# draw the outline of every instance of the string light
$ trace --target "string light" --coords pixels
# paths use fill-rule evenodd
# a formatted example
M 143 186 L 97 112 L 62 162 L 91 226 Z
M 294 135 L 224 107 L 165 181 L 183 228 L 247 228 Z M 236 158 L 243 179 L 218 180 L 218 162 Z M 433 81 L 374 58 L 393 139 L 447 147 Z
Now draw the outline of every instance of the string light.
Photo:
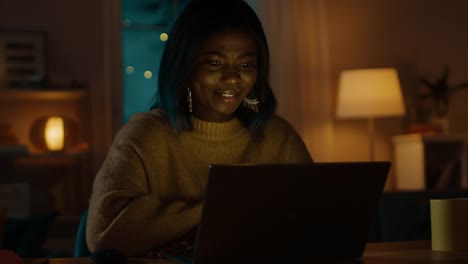
M 132 23 L 133 22 L 129 19 L 124 19 L 123 21 L 123 25 L 126 27 L 131 27 Z
M 150 79 L 152 76 L 152 72 L 150 71 L 146 71 L 144 72 L 144 76 L 146 79 Z
M 133 74 L 134 72 L 134 67 L 130 66 L 129 66 L 126 68 L 126 72 L 129 74 Z
M 161 33 L 160 36 L 160 40 L 163 41 L 167 41 L 168 39 L 168 34 L 166 33 Z

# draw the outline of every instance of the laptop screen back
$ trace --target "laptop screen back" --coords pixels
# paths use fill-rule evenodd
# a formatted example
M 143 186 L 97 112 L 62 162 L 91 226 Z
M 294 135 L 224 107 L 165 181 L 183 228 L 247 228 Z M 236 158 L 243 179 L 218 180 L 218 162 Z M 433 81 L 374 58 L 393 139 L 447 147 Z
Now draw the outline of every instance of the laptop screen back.
M 390 162 L 350 162 L 340 163 L 237 165 L 210 165 L 205 201 L 198 233 L 193 263 L 198 264 L 228 262 L 237 263 L 248 260 L 254 262 L 266 262 L 283 260 L 288 262 L 297 261 L 340 259 L 356 259 L 361 257 L 366 244 L 370 226 L 377 209 L 390 166 Z

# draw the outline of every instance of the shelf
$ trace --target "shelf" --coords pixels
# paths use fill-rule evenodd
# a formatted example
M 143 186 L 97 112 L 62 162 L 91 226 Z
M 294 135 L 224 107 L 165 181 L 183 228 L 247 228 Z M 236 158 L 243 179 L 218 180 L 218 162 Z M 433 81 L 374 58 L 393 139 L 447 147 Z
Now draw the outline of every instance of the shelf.
M 434 134 L 426 135 L 415 133 L 414 134 L 398 135 L 393 137 L 393 142 L 396 143 L 417 142 L 422 141 L 432 143 L 430 142 L 435 143 L 439 142 L 444 143 L 449 142 L 453 142 L 468 141 L 468 134 L 466 133 L 462 133 L 440 134 Z
M 65 153 L 30 153 L 30 155 L 26 156 L 19 157 L 15 160 L 15 164 L 20 167 L 40 166 L 45 167 L 49 166 L 51 167 L 70 166 L 70 164 L 74 164 L 80 160 L 86 159 L 87 152 L 81 152 L 69 153 L 63 152 Z
M 0 100 L 77 100 L 82 98 L 88 93 L 84 90 L 75 89 L 77 90 L 56 90 L 24 89 L 16 89 L 18 90 L 12 89 L 0 89 Z

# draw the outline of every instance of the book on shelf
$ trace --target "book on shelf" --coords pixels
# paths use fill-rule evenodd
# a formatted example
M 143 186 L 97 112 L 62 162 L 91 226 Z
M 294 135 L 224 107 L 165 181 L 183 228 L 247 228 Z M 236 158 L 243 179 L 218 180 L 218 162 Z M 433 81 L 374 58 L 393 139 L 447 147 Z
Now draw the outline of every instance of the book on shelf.
M 0 145 L 0 155 L 25 155 L 29 153 L 28 149 L 26 145 Z

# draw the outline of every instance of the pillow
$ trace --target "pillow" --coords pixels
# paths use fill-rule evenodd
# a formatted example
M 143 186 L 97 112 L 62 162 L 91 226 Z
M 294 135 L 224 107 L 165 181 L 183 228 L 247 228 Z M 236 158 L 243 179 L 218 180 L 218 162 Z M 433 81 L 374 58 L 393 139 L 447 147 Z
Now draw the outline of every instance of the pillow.
M 4 244 L 4 248 L 14 250 L 21 258 L 32 258 L 41 257 L 41 245 L 45 242 L 49 228 L 56 218 L 59 213 L 55 211 L 44 215 L 39 215 L 26 218 L 7 218 L 5 229 Z

